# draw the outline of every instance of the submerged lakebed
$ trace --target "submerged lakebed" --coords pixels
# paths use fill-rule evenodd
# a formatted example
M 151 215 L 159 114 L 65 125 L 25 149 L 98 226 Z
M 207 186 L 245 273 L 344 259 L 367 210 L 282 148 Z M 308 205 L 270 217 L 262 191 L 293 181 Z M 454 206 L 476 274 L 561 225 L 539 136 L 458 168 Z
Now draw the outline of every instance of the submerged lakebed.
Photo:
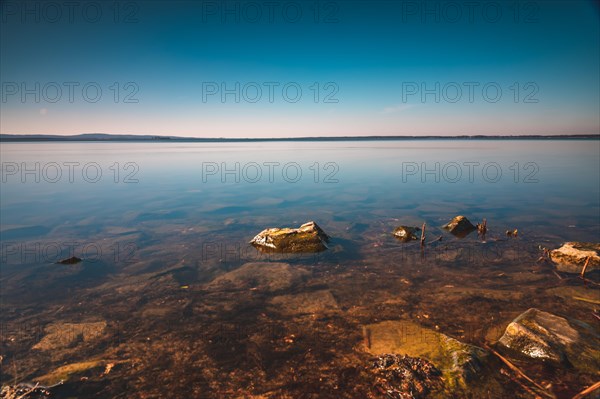
M 64 384 L 50 389 L 52 397 L 264 397 L 268 398 L 331 397 L 427 397 L 438 389 L 463 397 L 529 397 L 540 388 L 522 379 L 488 349 L 498 351 L 551 395 L 568 398 L 596 382 L 598 370 L 581 368 L 569 357 L 542 362 L 502 350 L 497 344 L 512 321 L 532 308 L 539 310 L 529 315 L 540 320 L 579 320 L 598 332 L 599 272 L 590 267 L 583 280 L 578 274 L 561 271 L 544 254 L 568 242 L 600 242 L 599 141 L 414 141 L 405 142 L 263 143 L 2 143 L 2 160 L 19 168 L 2 182 L 2 385 L 38 381 L 47 387 L 63 380 Z M 325 250 L 313 253 L 263 252 L 249 242 L 267 227 L 298 227 L 313 219 L 329 237 Z M 444 372 L 443 351 L 424 359 L 415 355 L 438 348 L 443 341 L 449 353 L 467 353 L 468 387 Z M 461 238 L 442 229 L 456 215 L 465 215 L 475 224 L 487 219 L 485 240 L 474 231 Z M 400 241 L 392 233 L 399 225 L 420 227 L 426 222 L 426 248 L 418 240 Z M 39 161 L 39 181 L 20 170 Z M 63 164 L 78 162 L 71 177 Z M 408 378 L 398 376 L 407 366 L 415 372 Z M 82 262 L 56 264 L 73 256 Z

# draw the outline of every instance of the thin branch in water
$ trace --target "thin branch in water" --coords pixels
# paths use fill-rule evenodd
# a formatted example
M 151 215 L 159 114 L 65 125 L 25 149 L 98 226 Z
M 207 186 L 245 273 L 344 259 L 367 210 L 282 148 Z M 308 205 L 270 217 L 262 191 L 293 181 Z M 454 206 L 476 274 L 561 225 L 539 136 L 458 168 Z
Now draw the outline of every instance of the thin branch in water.
M 425 244 L 425 237 L 426 223 L 423 223 L 422 227 L 421 236 L 420 242 L 421 248 L 424 248 Z
M 555 270 L 551 271 L 557 276 L 560 281 L 561 279 L 562 281 L 563 277 L 561 277 L 559 273 L 558 274 Z
M 531 395 L 537 399 L 541 399 L 540 395 L 538 394 L 513 375 L 503 369 L 501 369 L 501 373 L 505 375 L 512 381 L 517 384 L 524 390 Z
M 579 399 L 583 398 L 589 394 L 599 389 L 600 387 L 600 381 L 598 382 L 597 382 L 591 386 L 585 389 L 573 397 L 572 399 Z
M 440 236 L 426 243 L 427 245 L 440 241 L 442 241 L 443 237 L 444 236 Z
M 521 371 L 518 367 L 513 364 L 507 359 L 502 356 L 498 352 L 486 345 L 486 349 L 487 349 L 496 356 L 503 362 L 512 370 L 529 382 L 535 386 L 540 392 L 542 394 L 547 397 L 551 398 L 555 398 L 555 396 L 547 391 L 547 390 L 538 384 Z
M 15 399 L 22 399 L 27 397 L 28 395 L 32 393 L 38 388 L 39 384 L 40 383 L 36 383 L 36 385 L 31 388 L 23 394 Z

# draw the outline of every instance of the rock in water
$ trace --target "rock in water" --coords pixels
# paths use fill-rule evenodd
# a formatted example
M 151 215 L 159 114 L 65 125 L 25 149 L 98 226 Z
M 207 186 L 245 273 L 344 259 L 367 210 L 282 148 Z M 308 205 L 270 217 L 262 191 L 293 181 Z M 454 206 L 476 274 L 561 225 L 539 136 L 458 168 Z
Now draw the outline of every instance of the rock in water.
M 561 247 L 551 251 L 551 258 L 557 265 L 557 269 L 560 271 L 570 273 L 581 273 L 584 266 L 588 258 L 590 259 L 585 272 L 590 272 L 593 270 L 600 270 L 600 243 L 567 242 Z
M 214 279 L 207 287 L 211 290 L 216 289 L 245 290 L 253 288 L 266 292 L 273 292 L 282 291 L 290 288 L 301 281 L 311 273 L 304 269 L 280 262 L 251 262 L 245 264 L 239 268 L 224 274 Z
M 452 234 L 456 236 L 461 238 L 465 237 L 472 232 L 478 228 L 472 224 L 465 216 L 460 216 L 460 215 L 453 218 L 450 222 L 442 227 L 446 229 Z
M 407 321 L 385 321 L 380 323 L 364 326 L 363 331 L 369 352 L 375 355 L 392 354 L 405 354 L 410 357 L 425 359 L 430 362 L 440 371 L 446 389 L 455 392 L 466 389 L 470 390 L 474 388 L 470 384 L 481 372 L 488 354 L 484 349 L 464 343 L 436 331 L 425 328 L 417 324 Z
M 319 252 L 327 249 L 328 236 L 315 222 L 311 221 L 302 225 L 297 229 L 291 228 L 271 228 L 263 230 L 250 241 L 250 244 L 262 250 L 272 252 L 295 253 Z
M 82 259 L 75 256 L 73 256 L 73 257 L 61 260 L 55 263 L 59 264 L 63 264 L 65 265 L 72 264 L 76 264 L 82 261 Z
M 542 360 L 557 366 L 561 366 L 570 363 L 578 370 L 595 374 L 600 371 L 600 347 L 599 342 L 600 336 L 587 324 L 574 320 L 569 320 L 535 308 L 531 308 L 520 315 L 508 325 L 503 336 L 498 340 L 499 345 L 529 358 Z
M 317 290 L 317 291 L 301 293 L 293 295 L 285 295 L 277 296 L 271 299 L 270 304 L 274 306 L 275 310 L 287 315 L 316 314 L 314 313 L 322 314 L 335 312 L 339 310 L 339 307 L 337 302 L 329 290 Z
M 416 240 L 418 239 L 416 235 L 416 233 L 420 231 L 420 228 L 416 227 L 402 226 L 398 226 L 393 232 L 394 236 L 400 240 L 404 242 L 407 242 L 412 240 Z

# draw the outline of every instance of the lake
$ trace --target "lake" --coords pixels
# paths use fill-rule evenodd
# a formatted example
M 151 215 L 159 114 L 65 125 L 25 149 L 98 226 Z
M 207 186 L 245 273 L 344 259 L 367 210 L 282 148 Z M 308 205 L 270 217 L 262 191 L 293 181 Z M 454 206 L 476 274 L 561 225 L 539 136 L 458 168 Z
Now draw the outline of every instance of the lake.
M 600 242 L 600 140 L 410 140 L 402 141 L 229 142 L 225 143 L 171 142 L 62 142 L 2 143 L 1 223 L 2 243 L 2 380 L 16 374 L 30 382 L 41 376 L 49 384 L 66 372 L 50 373 L 66 363 L 98 362 L 89 367 L 89 383 L 66 383 L 62 395 L 120 397 L 131 391 L 144 397 L 367 397 L 373 383 L 360 367 L 370 356 L 363 350 L 365 325 L 391 320 L 408 320 L 480 347 L 497 340 L 510 320 L 531 307 L 574 317 L 597 327 L 596 304 L 571 299 L 569 288 L 598 296 L 597 288 L 538 261 L 544 248 L 553 249 L 568 241 Z M 328 250 L 314 254 L 265 253 L 249 245 L 250 239 L 267 227 L 296 227 L 313 220 L 331 237 Z M 594 376 L 524 363 L 520 364 L 535 380 L 553 384 L 560 397 L 569 397 L 594 381 Z M 475 232 L 459 239 L 441 228 L 456 215 L 464 215 L 474 224 L 487 220 L 488 233 L 484 239 Z M 426 223 L 425 249 L 416 241 L 402 243 L 391 234 L 398 225 L 421 227 Z M 277 266 L 268 277 L 257 271 L 238 273 L 249 262 L 267 262 Z M 228 273 L 238 279 L 234 288 L 214 283 Z M 55 262 L 75 255 L 84 261 L 68 266 Z M 57 331 L 57 338 L 43 340 L 49 331 Z M 517 229 L 517 238 L 505 233 Z

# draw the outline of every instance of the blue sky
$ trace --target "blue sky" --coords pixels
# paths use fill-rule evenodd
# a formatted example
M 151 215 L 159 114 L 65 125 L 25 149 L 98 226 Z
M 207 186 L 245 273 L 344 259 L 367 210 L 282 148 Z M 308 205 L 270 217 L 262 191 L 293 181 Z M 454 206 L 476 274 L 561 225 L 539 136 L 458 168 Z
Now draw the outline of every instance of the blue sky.
M 63 2 L 1 1 L 1 134 L 74 134 L 90 132 L 215 137 L 280 137 L 303 136 L 507 134 L 592 134 L 600 131 L 600 55 L 599 8 L 595 1 L 353 1 L 214 1 L 74 2 L 70 9 Z

